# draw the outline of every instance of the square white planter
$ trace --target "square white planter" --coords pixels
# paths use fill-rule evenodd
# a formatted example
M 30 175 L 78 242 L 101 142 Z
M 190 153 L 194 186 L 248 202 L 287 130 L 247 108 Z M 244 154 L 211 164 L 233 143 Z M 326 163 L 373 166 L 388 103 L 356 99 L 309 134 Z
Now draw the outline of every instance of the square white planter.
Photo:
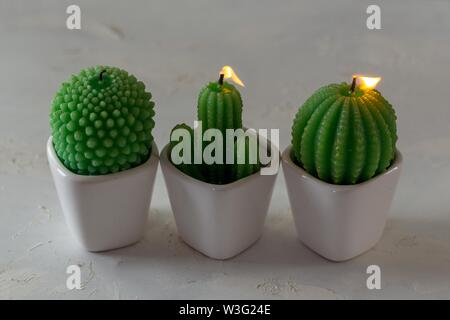
M 179 235 L 188 245 L 209 257 L 222 260 L 230 258 L 242 252 L 258 240 L 262 233 L 263 228 L 273 190 L 276 175 L 262 175 L 258 172 L 229 184 L 221 185 L 209 184 L 193 178 L 185 174 L 174 166 L 169 159 L 169 145 L 166 145 L 161 154 L 161 164 L 167 188 Z
M 288 146 L 282 154 L 282 164 L 292 211 L 299 238 L 308 247 L 320 255 L 330 260 L 337 261 L 342 261 L 350 259 L 372 248 L 381 237 L 386 223 L 387 215 L 401 171 L 402 156 L 397 150 L 395 161 L 387 171 L 367 181 L 354 185 L 335 185 L 324 182 L 310 175 L 292 160 L 292 146 Z
M 159 158 L 156 143 L 152 144 L 152 154 L 146 162 L 135 168 L 112 174 L 93 176 L 78 175 L 68 170 L 61 162 L 56 154 L 50 137 L 47 144 L 47 154 L 50 167 L 63 212 L 67 223 L 70 229 L 82 246 L 89 251 L 103 251 L 123 247 L 134 243 L 141 239 L 145 230 L 157 167 Z

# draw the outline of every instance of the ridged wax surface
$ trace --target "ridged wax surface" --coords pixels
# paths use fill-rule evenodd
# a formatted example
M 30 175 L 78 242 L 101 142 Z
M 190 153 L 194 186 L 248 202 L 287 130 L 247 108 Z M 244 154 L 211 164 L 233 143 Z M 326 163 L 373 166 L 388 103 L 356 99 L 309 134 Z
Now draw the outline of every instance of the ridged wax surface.
M 248 163 L 250 150 L 247 138 L 244 149 L 246 154 L 246 162 L 242 164 L 236 164 L 238 145 L 236 142 L 234 146 L 235 164 L 227 164 L 225 162 L 227 149 L 225 145 L 226 129 L 242 129 L 242 100 L 239 91 L 230 83 L 224 81 L 222 85 L 216 82 L 211 82 L 201 89 L 198 99 L 197 112 L 197 119 L 202 122 L 202 128 L 203 132 L 213 128 L 218 129 L 223 133 L 224 153 L 224 164 L 184 164 L 176 165 L 176 167 L 186 174 L 192 177 L 205 182 L 215 184 L 225 184 L 230 183 L 259 171 L 260 167 L 260 163 L 252 164 Z M 193 138 L 193 129 L 185 124 L 180 124 L 173 129 L 183 128 L 191 132 Z M 172 146 L 177 143 L 170 142 Z M 191 155 L 194 154 L 192 149 Z M 205 147 L 206 143 L 202 146 Z
M 151 146 L 153 139 L 151 132 L 154 126 L 154 104 L 151 100 L 151 94 L 145 91 L 145 85 L 127 72 L 118 68 L 105 66 L 97 66 L 83 70 L 77 75 L 73 75 L 69 81 L 64 83 L 53 99 L 50 117 L 50 122 L 54 147 L 57 154 L 60 159 L 68 169 L 75 173 L 83 175 L 102 175 L 122 171 L 139 165 L 147 160 L 151 152 Z
M 345 83 L 328 85 L 317 90 L 301 107 L 295 117 L 292 130 L 293 157 L 309 173 L 326 182 L 337 184 L 356 184 L 367 180 L 385 171 L 391 164 L 395 157 L 397 135 L 395 111 L 389 102 L 376 90 L 370 90 L 364 91 L 357 87 L 354 93 L 350 93 L 350 86 Z
M 197 114 L 198 121 L 202 121 L 203 130 L 206 130 L 210 128 L 215 128 L 225 132 L 226 129 L 235 129 L 242 128 L 242 100 L 239 91 L 231 84 L 225 81 L 222 86 L 215 82 L 211 82 L 201 89 L 198 99 Z

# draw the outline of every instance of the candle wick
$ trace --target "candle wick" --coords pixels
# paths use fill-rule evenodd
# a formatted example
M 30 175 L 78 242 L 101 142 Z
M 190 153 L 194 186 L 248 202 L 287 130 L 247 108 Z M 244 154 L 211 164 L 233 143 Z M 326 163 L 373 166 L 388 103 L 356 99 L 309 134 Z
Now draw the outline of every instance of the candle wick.
M 354 93 L 356 85 L 356 77 L 353 77 L 351 86 L 350 91 L 352 93 Z
M 219 78 L 218 83 L 219 85 L 223 85 L 224 75 L 225 74 L 221 73 Z
M 106 70 L 102 70 L 99 75 L 100 81 L 103 81 L 103 73 L 106 73 Z

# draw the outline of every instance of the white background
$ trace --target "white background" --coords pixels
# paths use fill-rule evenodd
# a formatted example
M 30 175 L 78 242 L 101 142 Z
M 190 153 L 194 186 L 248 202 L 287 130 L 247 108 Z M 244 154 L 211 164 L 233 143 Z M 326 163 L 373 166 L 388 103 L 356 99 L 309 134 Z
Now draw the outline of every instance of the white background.
M 274 1 L 248 0 L 210 1 L 12 1 L 0 0 L 0 298 L 92 298 L 333 298 L 450 298 L 450 292 L 450 18 L 450 2 L 441 0 L 419 1 Z M 383 76 L 379 89 L 394 106 L 398 114 L 399 148 L 404 156 L 404 168 L 383 238 L 373 250 L 349 262 L 335 263 L 324 260 L 302 245 L 296 238 L 283 177 L 279 175 L 263 236 L 254 246 L 236 258 L 224 262 L 211 260 L 192 250 L 178 238 L 161 173 L 157 177 L 145 239 L 133 247 L 95 255 L 83 251 L 69 233 L 63 218 L 45 156 L 45 146 L 49 133 L 49 104 L 60 83 L 82 68 L 97 64 L 115 65 L 128 70 L 146 83 L 156 102 L 156 124 L 154 135 L 160 150 L 167 141 L 169 132 L 176 123 L 194 121 L 198 90 L 208 81 L 215 80 L 221 67 L 226 64 L 233 66 L 247 86 L 241 90 L 244 101 L 244 124 L 249 127 L 281 128 L 281 149 L 289 144 L 292 119 L 300 105 L 315 89 L 332 82 L 349 81 L 353 73 L 373 73 Z M 82 31 L 70 31 L 65 28 L 66 7 L 74 2 L 82 8 Z M 70 264 L 81 264 L 83 290 L 67 291 L 65 269 Z M 382 10 L 382 30 L 370 31 L 366 28 L 366 7 L 379 2 Z M 382 290 L 367 290 L 365 268 L 371 264 L 380 265 L 382 272 Z

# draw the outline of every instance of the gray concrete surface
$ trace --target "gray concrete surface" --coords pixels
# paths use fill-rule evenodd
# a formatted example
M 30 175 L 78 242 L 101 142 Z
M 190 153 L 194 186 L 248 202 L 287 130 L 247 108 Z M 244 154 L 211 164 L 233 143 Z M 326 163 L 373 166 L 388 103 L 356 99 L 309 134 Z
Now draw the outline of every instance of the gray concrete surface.
M 0 6 L 0 262 L 0 299 L 32 298 L 71 299 L 84 298 L 138 299 L 151 298 L 265 298 L 272 299 L 323 298 L 339 299 L 358 298 L 450 298 L 450 109 L 449 88 L 450 66 L 450 2 L 441 0 L 381 1 L 267 1 L 263 0 L 197 1 L 1 1 Z M 332 82 L 348 81 L 353 73 L 375 73 L 384 77 L 379 88 L 395 107 L 398 115 L 399 147 L 404 156 L 404 168 L 383 238 L 373 250 L 353 260 L 342 263 L 328 262 L 304 247 L 296 238 L 283 178 L 279 175 L 263 237 L 246 252 L 229 261 L 213 261 L 192 250 L 178 238 L 162 175 L 158 173 L 146 236 L 138 245 L 107 253 L 93 254 L 83 251 L 69 234 L 65 225 L 45 156 L 45 144 L 49 134 L 48 114 L 52 97 L 61 82 L 80 69 L 95 64 L 115 65 L 127 69 L 143 80 L 152 92 L 156 103 L 155 140 L 161 148 L 166 143 L 170 130 L 176 123 L 194 120 L 197 91 L 208 81 L 215 79 L 221 66 L 228 64 L 233 66 L 247 86 L 241 90 L 245 104 L 244 121 L 247 126 L 281 128 L 281 148 L 289 144 L 292 118 L 303 101 L 319 86 Z M 369 3 L 380 3 L 382 11 L 382 30 L 370 31 L 365 27 L 366 9 Z M 66 7 L 74 2 L 82 8 L 82 31 L 70 31 L 65 28 Z M 65 268 L 70 264 L 81 264 L 83 289 L 67 291 Z M 382 272 L 382 290 L 366 289 L 366 267 L 372 264 L 380 265 Z

